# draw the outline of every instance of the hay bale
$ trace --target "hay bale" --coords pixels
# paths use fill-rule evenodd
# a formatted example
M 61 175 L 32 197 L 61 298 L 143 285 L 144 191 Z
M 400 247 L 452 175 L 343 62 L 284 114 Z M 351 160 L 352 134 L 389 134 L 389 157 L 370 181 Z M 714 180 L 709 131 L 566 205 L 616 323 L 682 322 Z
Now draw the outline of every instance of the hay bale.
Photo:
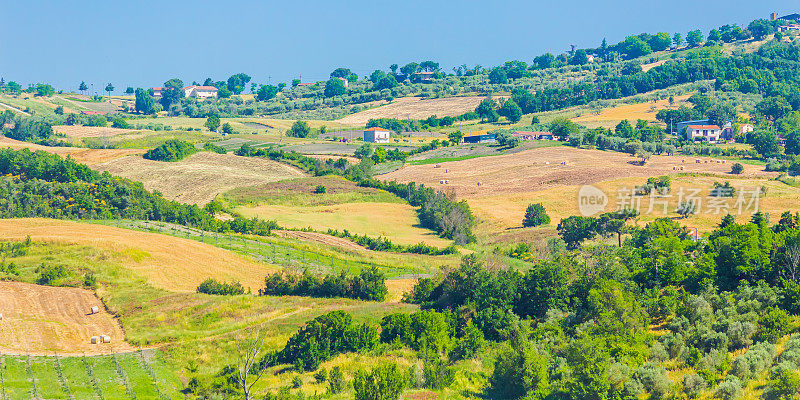
M 99 337 L 97 336 L 92 336 L 90 339 L 90 343 L 93 344 L 98 344 L 99 341 Z
M 99 307 L 97 306 L 92 306 L 90 310 L 90 314 L 95 314 L 99 312 Z
M 100 338 L 102 339 L 102 343 L 110 343 L 111 341 L 111 337 L 106 335 L 104 335 Z

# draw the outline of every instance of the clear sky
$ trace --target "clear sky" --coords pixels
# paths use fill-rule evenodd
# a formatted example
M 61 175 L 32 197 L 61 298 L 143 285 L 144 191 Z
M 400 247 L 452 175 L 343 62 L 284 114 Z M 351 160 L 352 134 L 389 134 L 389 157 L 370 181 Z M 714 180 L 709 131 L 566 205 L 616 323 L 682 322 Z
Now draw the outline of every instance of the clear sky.
M 684 32 L 699 28 L 705 32 L 726 23 L 745 25 L 755 18 L 766 18 L 773 11 L 781 15 L 800 12 L 798 0 L 682 0 L 660 1 L 636 0 L 603 1 L 595 0 L 462 1 L 418 0 L 383 1 L 374 0 L 306 1 L 232 0 L 222 1 L 188 0 L 4 1 L 0 13 L 0 77 L 23 84 L 47 81 L 58 89 L 75 90 L 81 79 L 98 87 L 112 81 L 118 92 L 128 87 L 154 87 L 175 76 L 187 83 L 206 79 L 223 80 L 233 73 L 246 72 L 256 83 L 287 82 L 302 75 L 303 81 L 324 80 L 335 67 L 346 66 L 361 76 L 394 63 L 402 65 L 410 61 L 435 60 L 447 71 L 459 64 L 493 66 L 514 58 L 528 62 L 543 52 L 561 53 L 574 44 L 578 47 L 597 47 L 604 37 L 613 44 L 634 33 Z

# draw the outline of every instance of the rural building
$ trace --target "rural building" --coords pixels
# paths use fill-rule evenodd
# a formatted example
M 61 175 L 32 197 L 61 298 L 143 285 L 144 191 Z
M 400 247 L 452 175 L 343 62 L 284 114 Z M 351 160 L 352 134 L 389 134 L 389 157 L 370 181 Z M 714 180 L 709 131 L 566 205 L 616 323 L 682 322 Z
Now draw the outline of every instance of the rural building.
M 781 17 L 776 18 L 779 20 L 790 21 L 800 20 L 800 14 L 794 13 L 793 14 L 789 14 Z
M 549 132 L 540 132 L 518 131 L 512 132 L 512 136 L 517 137 L 521 140 L 529 141 L 530 140 L 558 140 L 558 137 Z
M 165 88 L 161 87 L 153 87 L 152 89 L 154 98 L 155 97 L 161 97 L 163 92 Z
M 742 124 L 740 127 L 740 133 L 743 134 L 744 134 L 755 131 L 754 130 L 754 126 L 751 124 Z
M 800 24 L 790 24 L 786 25 L 780 26 L 776 29 L 780 32 L 800 32 Z
M 496 138 L 494 133 L 482 132 L 478 132 L 480 133 L 475 133 L 463 136 L 464 143 L 488 143 L 495 142 Z
M 588 63 L 594 63 L 595 61 L 595 56 L 590 54 L 588 55 L 587 56 Z
M 435 72 L 427 71 L 420 71 L 422 72 L 418 72 L 414 73 L 419 79 L 422 82 L 429 82 L 433 81 L 433 77 L 435 74 Z
M 688 134 L 688 126 L 693 125 L 713 125 L 709 119 L 705 119 L 701 120 L 697 120 L 678 122 L 676 125 L 676 134 L 683 134 L 684 130 L 687 129 L 686 136 L 687 138 L 691 139 Z M 720 127 L 716 125 L 720 131 L 719 138 L 725 139 L 729 139 L 733 137 L 733 128 L 732 124 L 729 120 L 724 126 Z
M 366 129 L 363 133 L 364 135 L 363 137 L 365 142 L 374 143 L 389 143 L 390 139 L 390 131 L 383 128 L 375 127 Z
M 686 136 L 688 140 L 699 140 L 711 142 L 715 142 L 719 140 L 722 134 L 722 130 L 719 126 L 715 125 L 688 125 L 686 128 Z
M 215 86 L 202 86 L 192 85 L 184 88 L 183 89 L 185 93 L 185 97 L 192 97 L 202 99 L 212 97 L 216 98 L 218 90 Z
M 108 114 L 106 112 L 96 111 L 81 111 L 81 114 L 86 115 L 104 115 Z

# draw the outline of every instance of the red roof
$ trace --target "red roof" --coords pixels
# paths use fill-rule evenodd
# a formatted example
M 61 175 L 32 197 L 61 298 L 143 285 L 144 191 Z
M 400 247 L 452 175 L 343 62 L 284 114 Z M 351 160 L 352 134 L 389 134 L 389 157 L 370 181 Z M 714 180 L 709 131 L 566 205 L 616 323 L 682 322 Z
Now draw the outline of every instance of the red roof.
M 85 115 L 103 115 L 107 114 L 105 112 L 95 111 L 82 111 L 81 113 Z
M 690 129 L 709 130 L 718 130 L 722 129 L 719 126 L 715 125 L 688 125 L 687 129 L 688 128 Z
M 364 130 L 366 131 L 383 131 L 388 132 L 389 130 L 383 128 L 377 127 L 374 127 L 370 128 Z

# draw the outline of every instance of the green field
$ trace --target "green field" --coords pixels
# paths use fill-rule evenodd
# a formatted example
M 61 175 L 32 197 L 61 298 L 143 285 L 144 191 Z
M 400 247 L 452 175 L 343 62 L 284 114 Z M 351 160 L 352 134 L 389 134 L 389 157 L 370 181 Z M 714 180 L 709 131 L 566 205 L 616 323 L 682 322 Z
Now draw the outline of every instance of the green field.
M 2 384 L 2 398 L 11 400 L 20 399 L 89 399 L 122 400 L 131 399 L 154 400 L 181 399 L 182 395 L 179 391 L 182 386 L 175 372 L 165 364 L 162 353 L 156 350 L 141 350 L 133 353 L 85 357 L 33 356 L 0 356 L 0 380 Z

